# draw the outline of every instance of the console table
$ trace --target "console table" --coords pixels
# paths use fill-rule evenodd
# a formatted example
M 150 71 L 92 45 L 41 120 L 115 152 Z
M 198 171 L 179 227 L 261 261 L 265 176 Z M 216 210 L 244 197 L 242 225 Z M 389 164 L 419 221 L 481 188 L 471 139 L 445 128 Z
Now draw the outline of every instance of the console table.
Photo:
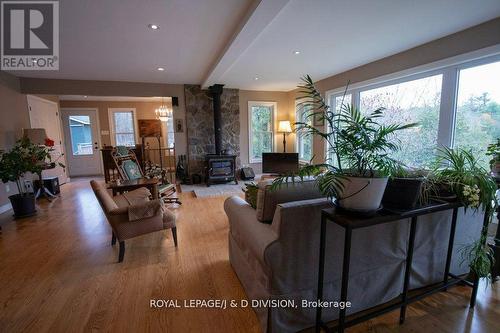
M 396 302 L 392 301 L 379 306 L 376 309 L 350 320 L 346 320 L 346 308 L 340 308 L 337 331 L 342 333 L 346 328 L 394 310 L 400 308 L 400 324 L 404 323 L 407 305 L 434 293 L 445 290 L 449 287 L 461 282 L 473 289 L 469 305 L 474 308 L 479 281 L 478 277 L 471 282 L 450 273 L 450 267 L 456 228 L 458 209 L 462 207 L 460 203 L 437 202 L 428 206 L 406 211 L 382 210 L 370 217 L 362 217 L 350 214 L 335 208 L 322 210 L 321 221 L 319 267 L 317 294 L 318 303 L 323 300 L 323 289 L 325 258 L 326 224 L 328 220 L 342 227 L 345 231 L 341 284 L 341 302 L 346 302 L 347 298 L 350 258 L 351 242 L 353 230 L 391 222 L 407 223 L 406 219 L 410 218 L 410 233 L 404 278 L 403 291 Z M 442 282 L 415 295 L 409 296 L 409 286 L 414 247 L 416 228 L 419 216 L 446 210 L 453 210 L 444 276 Z M 322 328 L 329 333 L 331 329 L 322 320 L 322 309 L 319 305 L 316 310 L 316 332 L 320 332 Z M 485 214 L 485 223 L 489 214 Z

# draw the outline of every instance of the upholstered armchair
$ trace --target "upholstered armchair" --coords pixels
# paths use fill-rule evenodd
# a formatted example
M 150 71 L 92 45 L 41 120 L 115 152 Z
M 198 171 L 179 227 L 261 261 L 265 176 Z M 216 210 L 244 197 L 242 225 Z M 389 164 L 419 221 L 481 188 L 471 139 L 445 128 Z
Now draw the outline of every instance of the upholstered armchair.
M 119 255 L 118 262 L 122 262 L 124 257 L 125 249 L 125 240 L 145 234 L 167 229 L 171 229 L 175 247 L 177 247 L 177 237 L 175 219 L 175 215 L 166 208 L 161 200 L 149 200 L 150 192 L 145 188 L 141 188 L 118 196 L 112 197 L 105 187 L 93 179 L 90 183 L 98 201 L 105 214 L 108 221 L 112 229 L 112 237 L 111 244 L 115 246 L 117 239 L 119 243 Z

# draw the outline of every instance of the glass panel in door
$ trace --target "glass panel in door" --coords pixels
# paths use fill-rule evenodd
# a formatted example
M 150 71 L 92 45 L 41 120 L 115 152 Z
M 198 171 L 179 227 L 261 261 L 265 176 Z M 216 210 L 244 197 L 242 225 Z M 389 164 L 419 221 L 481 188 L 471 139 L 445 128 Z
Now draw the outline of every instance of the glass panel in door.
M 75 115 L 73 116 L 69 116 L 69 126 L 71 139 L 72 149 L 72 153 L 74 156 L 91 155 L 93 154 L 92 126 L 90 118 L 88 115 Z

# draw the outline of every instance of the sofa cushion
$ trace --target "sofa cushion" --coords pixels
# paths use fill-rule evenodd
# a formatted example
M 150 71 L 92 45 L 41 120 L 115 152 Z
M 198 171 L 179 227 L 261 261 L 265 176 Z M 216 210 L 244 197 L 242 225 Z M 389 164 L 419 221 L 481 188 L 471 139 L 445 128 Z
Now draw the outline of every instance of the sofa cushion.
M 321 193 L 316 185 L 315 181 L 311 179 L 312 180 L 305 180 L 302 182 L 298 181 L 294 182 L 283 183 L 279 189 L 273 190 L 270 188 L 273 180 L 267 180 L 259 182 L 259 187 L 257 195 L 257 219 L 261 222 L 270 223 L 273 219 L 277 205 L 282 203 L 305 200 L 314 199 L 324 197 Z

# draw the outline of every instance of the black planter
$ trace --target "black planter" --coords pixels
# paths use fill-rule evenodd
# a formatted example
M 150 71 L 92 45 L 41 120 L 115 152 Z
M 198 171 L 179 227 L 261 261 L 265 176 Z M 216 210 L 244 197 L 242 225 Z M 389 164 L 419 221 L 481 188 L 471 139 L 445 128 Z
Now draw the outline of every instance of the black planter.
M 14 216 L 17 218 L 25 217 L 33 215 L 36 213 L 35 202 L 35 196 L 32 194 L 21 195 L 21 194 L 10 195 L 9 198 L 14 212 Z
M 420 194 L 423 183 L 423 178 L 391 178 L 388 182 L 382 201 L 382 205 L 387 208 L 406 209 L 412 209 L 416 207 Z

